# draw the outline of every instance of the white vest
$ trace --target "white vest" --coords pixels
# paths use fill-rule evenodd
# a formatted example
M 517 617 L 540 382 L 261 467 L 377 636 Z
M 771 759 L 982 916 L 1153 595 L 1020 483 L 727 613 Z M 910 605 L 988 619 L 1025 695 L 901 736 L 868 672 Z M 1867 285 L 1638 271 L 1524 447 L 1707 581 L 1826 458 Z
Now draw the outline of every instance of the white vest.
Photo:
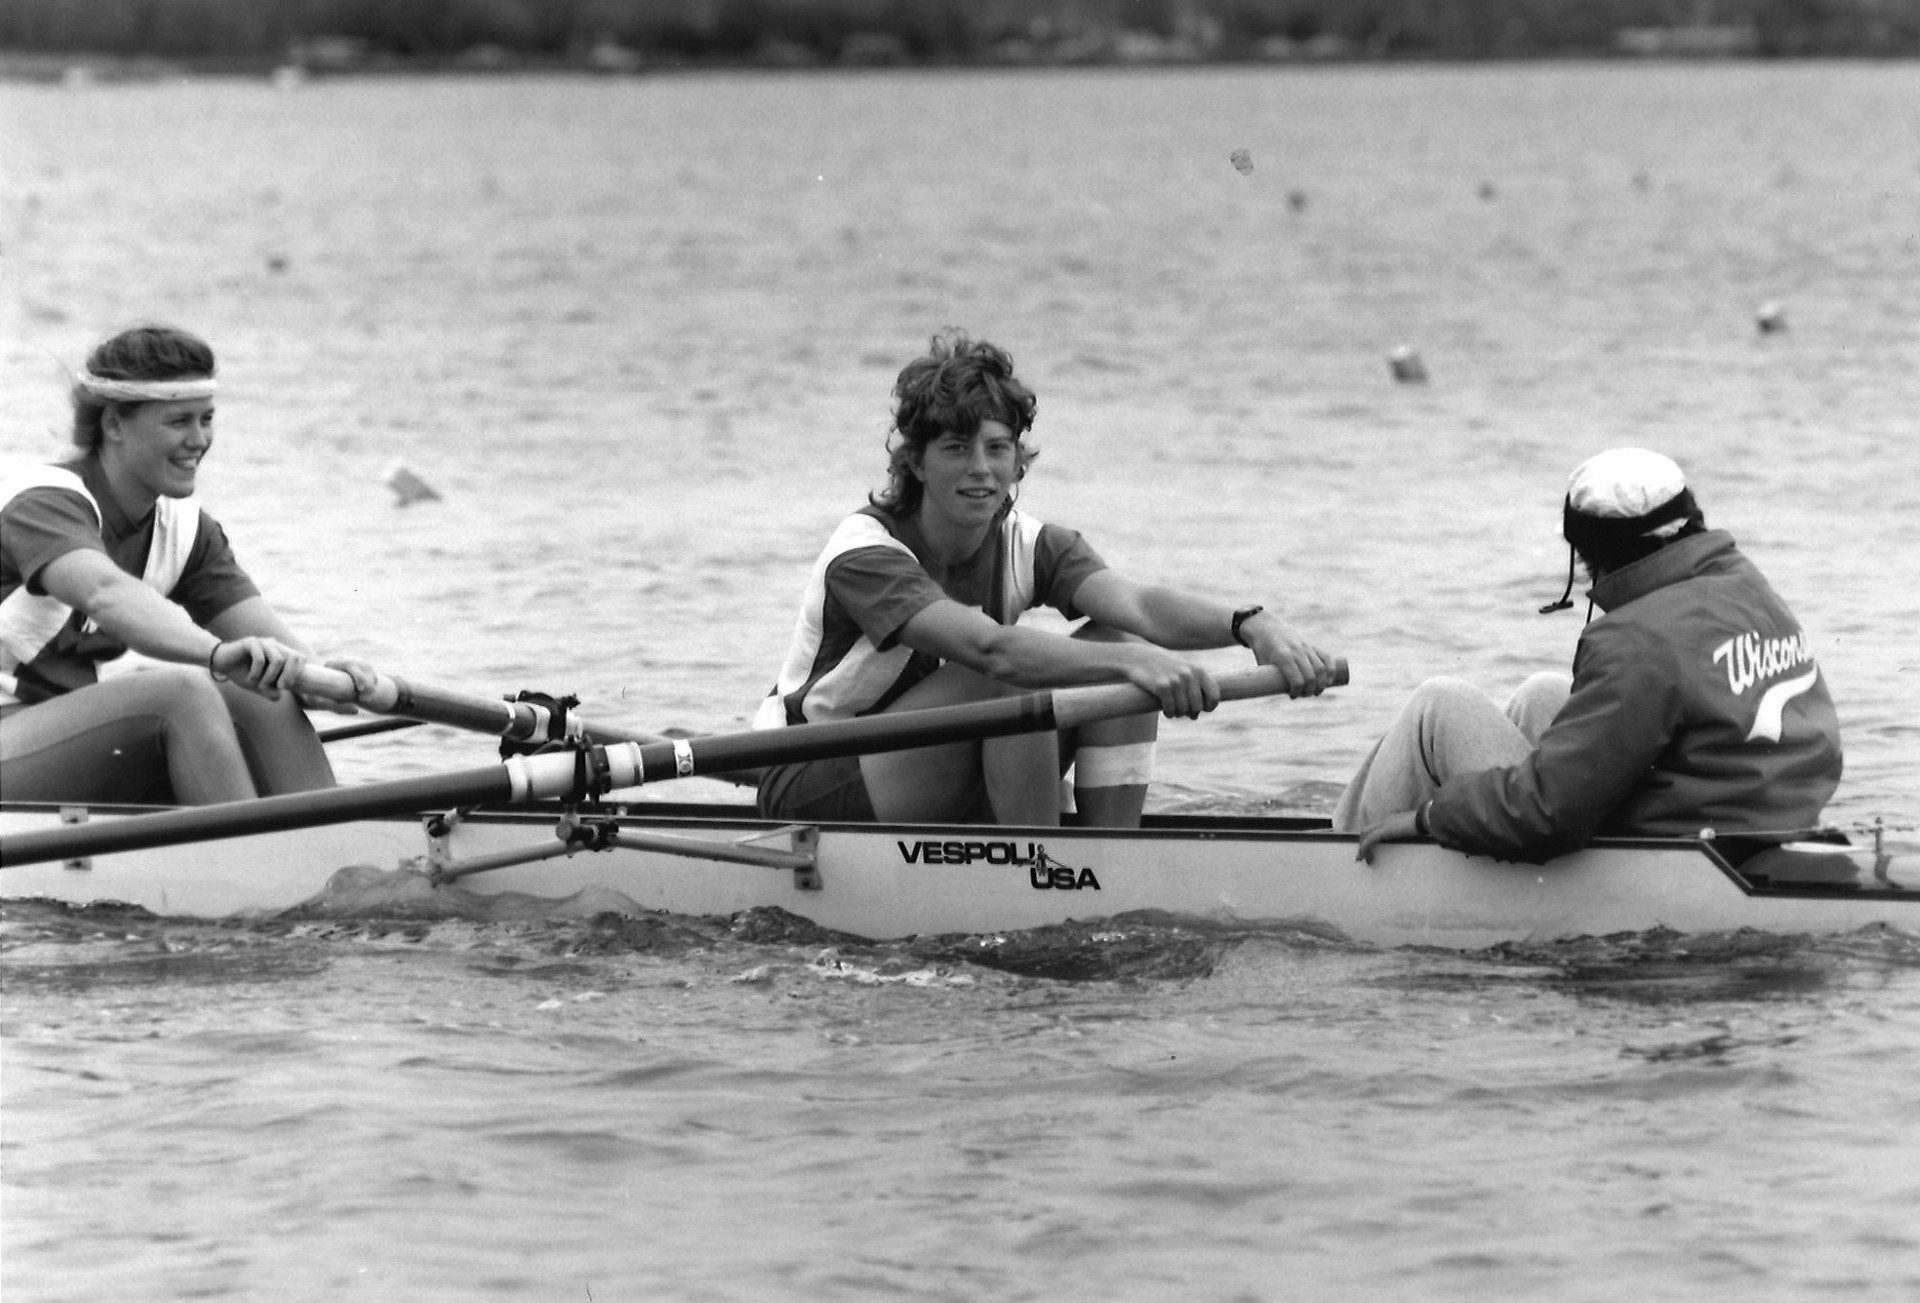
M 18 701 L 16 671 L 36 658 L 53 641 L 72 616 L 73 609 L 50 595 L 33 595 L 24 582 L 0 603 L 0 706 Z M 197 536 L 200 513 L 196 500 L 161 497 L 156 504 L 154 534 L 142 580 L 162 596 L 168 596 L 182 576 Z M 37 464 L 8 467 L 0 476 L 0 510 L 28 489 L 54 487 L 79 492 L 93 511 L 97 527 L 103 527 L 100 508 L 78 473 L 64 466 Z M 131 651 L 98 665 L 99 677 L 106 678 L 159 664 L 150 658 Z M 90 632 L 98 627 L 90 619 L 84 628 Z
M 856 513 L 842 520 L 813 566 L 793 638 L 772 694 L 762 699 L 752 725 L 755 730 L 785 726 L 788 697 L 806 686 L 808 677 L 815 672 L 823 644 L 827 573 L 832 563 L 847 552 L 866 547 L 888 547 L 911 557 L 911 549 L 888 532 L 884 524 L 867 513 Z M 838 662 L 811 684 L 803 705 L 809 722 L 850 718 L 877 703 L 904 673 L 914 652 L 902 643 L 882 652 L 863 634 Z M 1043 522 L 1018 511 L 1009 511 L 1000 524 L 1003 610 L 987 613 L 1003 624 L 1014 624 L 1033 601 L 1037 546 Z

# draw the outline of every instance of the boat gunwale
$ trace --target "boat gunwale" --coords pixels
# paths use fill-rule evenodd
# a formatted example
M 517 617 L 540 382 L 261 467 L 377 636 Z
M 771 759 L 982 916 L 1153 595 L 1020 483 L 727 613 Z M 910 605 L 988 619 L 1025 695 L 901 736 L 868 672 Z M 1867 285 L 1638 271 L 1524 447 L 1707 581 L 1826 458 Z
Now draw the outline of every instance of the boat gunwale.
M 827 833 L 869 833 L 878 837 L 908 833 L 924 839 L 945 833 L 977 842 L 982 837 L 1118 837 L 1124 841 L 1355 841 L 1355 833 L 1335 833 L 1327 817 L 1302 814 L 1189 814 L 1149 812 L 1138 827 L 1093 827 L 1084 823 L 1037 825 L 819 819 L 776 819 L 758 814 L 751 804 L 721 800 L 609 800 L 580 804 L 561 799 L 461 807 L 460 820 L 479 825 L 524 825 L 545 830 L 564 817 L 617 817 L 642 825 L 695 825 L 712 829 L 756 829 L 766 834 L 801 825 Z M 1860 902 L 1920 902 L 1920 889 L 1891 881 L 1776 881 L 1745 873 L 1739 867 L 1764 845 L 1752 839 L 1684 837 L 1597 837 L 1583 850 L 1681 850 L 1702 856 L 1745 896 L 1778 900 L 1856 900 Z M 88 816 L 137 816 L 180 808 L 175 806 L 0 799 L 0 814 L 59 815 L 65 810 L 84 810 Z M 343 823 L 422 823 L 454 813 L 449 810 L 413 810 L 341 819 Z M 4 891 L 6 865 L 0 865 L 0 899 L 13 900 Z M 1469 860 L 1515 865 L 1492 856 L 1469 856 Z
M 799 825 L 826 831 L 887 835 L 952 833 L 977 840 L 984 834 L 1017 838 L 1050 835 L 1119 837 L 1129 841 L 1212 839 L 1276 841 L 1354 840 L 1355 834 L 1334 832 L 1325 816 L 1149 812 L 1139 828 L 1104 828 L 1072 823 L 1061 825 L 995 825 L 900 821 L 880 822 L 776 819 L 760 815 L 750 804 L 720 801 L 608 801 L 584 804 L 551 800 L 461 808 L 462 821 L 496 826 L 520 824 L 544 828 L 564 817 L 614 817 L 645 825 L 691 825 L 772 831 Z M 1598 851 L 1686 851 L 1701 855 L 1746 897 L 1868 901 L 1920 901 L 1920 890 L 1891 883 L 1867 885 L 1857 882 L 1773 881 L 1744 874 L 1738 866 L 1748 857 L 1726 852 L 1742 840 L 1728 837 L 1726 849 L 1711 838 L 1645 837 L 1596 837 L 1586 849 Z M 135 816 L 179 807 L 124 803 L 0 801 L 0 813 L 56 814 L 69 809 L 83 809 L 90 815 Z M 424 822 L 452 812 L 422 810 L 365 816 L 341 822 L 393 823 Z

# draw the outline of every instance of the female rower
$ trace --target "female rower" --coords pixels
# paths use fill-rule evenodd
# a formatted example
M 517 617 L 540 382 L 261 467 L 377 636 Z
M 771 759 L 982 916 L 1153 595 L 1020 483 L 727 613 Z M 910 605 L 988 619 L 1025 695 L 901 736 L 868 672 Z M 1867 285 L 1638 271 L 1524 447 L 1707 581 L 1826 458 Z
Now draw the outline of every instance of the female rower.
M 215 358 L 196 336 L 169 327 L 149 326 L 124 331 L 96 347 L 73 386 L 75 457 L 57 464 L 12 466 L 0 478 L 0 763 L 7 800 L 211 803 L 333 785 L 332 769 L 292 687 L 310 654 L 240 567 L 219 524 L 192 501 L 198 469 L 213 442 Z M 355 662 L 336 662 L 363 690 L 374 686 L 370 669 Z
M 1244 645 L 1283 673 L 1290 696 L 1317 695 L 1333 682 L 1333 661 L 1270 611 L 1135 582 L 1107 566 L 1079 534 L 1014 509 L 1017 488 L 1037 451 L 1025 442 L 1037 405 L 1003 349 L 950 330 L 898 375 L 888 486 L 838 526 L 816 562 L 785 663 L 754 721 L 758 729 L 969 702 L 1034 688 L 1125 680 L 1154 695 L 1164 715 L 1193 717 L 1218 705 L 1218 688 L 1206 669 L 1170 651 Z M 1051 825 L 1060 822 L 1060 775 L 1073 766 L 1075 807 L 1091 825 L 1137 825 L 1150 778 L 1157 717 L 1146 715 L 1085 725 L 1073 737 L 1041 733 L 770 767 L 760 780 L 759 807 L 768 817 L 919 822 L 956 821 Z M 1021 612 L 1043 603 L 1087 624 L 1070 635 L 1019 626 Z

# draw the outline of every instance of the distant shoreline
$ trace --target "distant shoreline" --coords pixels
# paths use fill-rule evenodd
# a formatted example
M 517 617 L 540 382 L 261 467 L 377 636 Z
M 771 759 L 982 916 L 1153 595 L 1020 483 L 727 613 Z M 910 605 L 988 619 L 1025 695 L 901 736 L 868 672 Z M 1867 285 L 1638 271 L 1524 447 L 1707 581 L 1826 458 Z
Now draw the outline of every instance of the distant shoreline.
M 1582 64 L 1633 66 L 1920 62 L 1920 54 L 1864 52 L 1785 55 L 1740 51 L 1582 49 L 1509 55 L 1347 52 L 1283 55 L 911 61 L 801 61 L 774 59 L 645 60 L 629 66 L 603 68 L 577 59 L 516 55 L 501 59 L 449 57 L 417 58 L 382 56 L 355 63 L 314 65 L 287 59 L 234 58 L 166 59 L 93 52 L 46 53 L 0 50 L 0 82 L 82 85 L 149 82 L 192 77 L 297 81 L 412 76 L 572 76 L 613 79 L 721 72 L 787 74 L 863 72 L 963 72 L 1286 68 L 1295 69 L 1365 66 L 1472 66 Z

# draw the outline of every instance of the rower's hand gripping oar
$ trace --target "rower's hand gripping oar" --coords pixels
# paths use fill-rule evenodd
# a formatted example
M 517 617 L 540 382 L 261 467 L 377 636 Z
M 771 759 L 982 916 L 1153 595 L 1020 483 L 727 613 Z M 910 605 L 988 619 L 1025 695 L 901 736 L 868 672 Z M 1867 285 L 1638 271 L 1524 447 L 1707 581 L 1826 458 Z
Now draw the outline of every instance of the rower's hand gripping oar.
M 911 749 L 953 741 L 1056 729 L 1159 709 L 1154 695 L 1128 684 L 1056 689 L 957 705 L 743 733 L 597 744 L 509 758 L 497 764 L 451 773 L 179 809 L 0 836 L 0 868 L 59 859 L 336 823 L 459 805 L 526 802 L 537 799 L 586 800 L 612 790 L 665 780 L 830 757 Z M 1262 668 L 1216 676 L 1222 701 L 1281 694 L 1287 687 L 1277 668 Z M 1335 684 L 1348 682 L 1346 661 L 1336 662 Z

